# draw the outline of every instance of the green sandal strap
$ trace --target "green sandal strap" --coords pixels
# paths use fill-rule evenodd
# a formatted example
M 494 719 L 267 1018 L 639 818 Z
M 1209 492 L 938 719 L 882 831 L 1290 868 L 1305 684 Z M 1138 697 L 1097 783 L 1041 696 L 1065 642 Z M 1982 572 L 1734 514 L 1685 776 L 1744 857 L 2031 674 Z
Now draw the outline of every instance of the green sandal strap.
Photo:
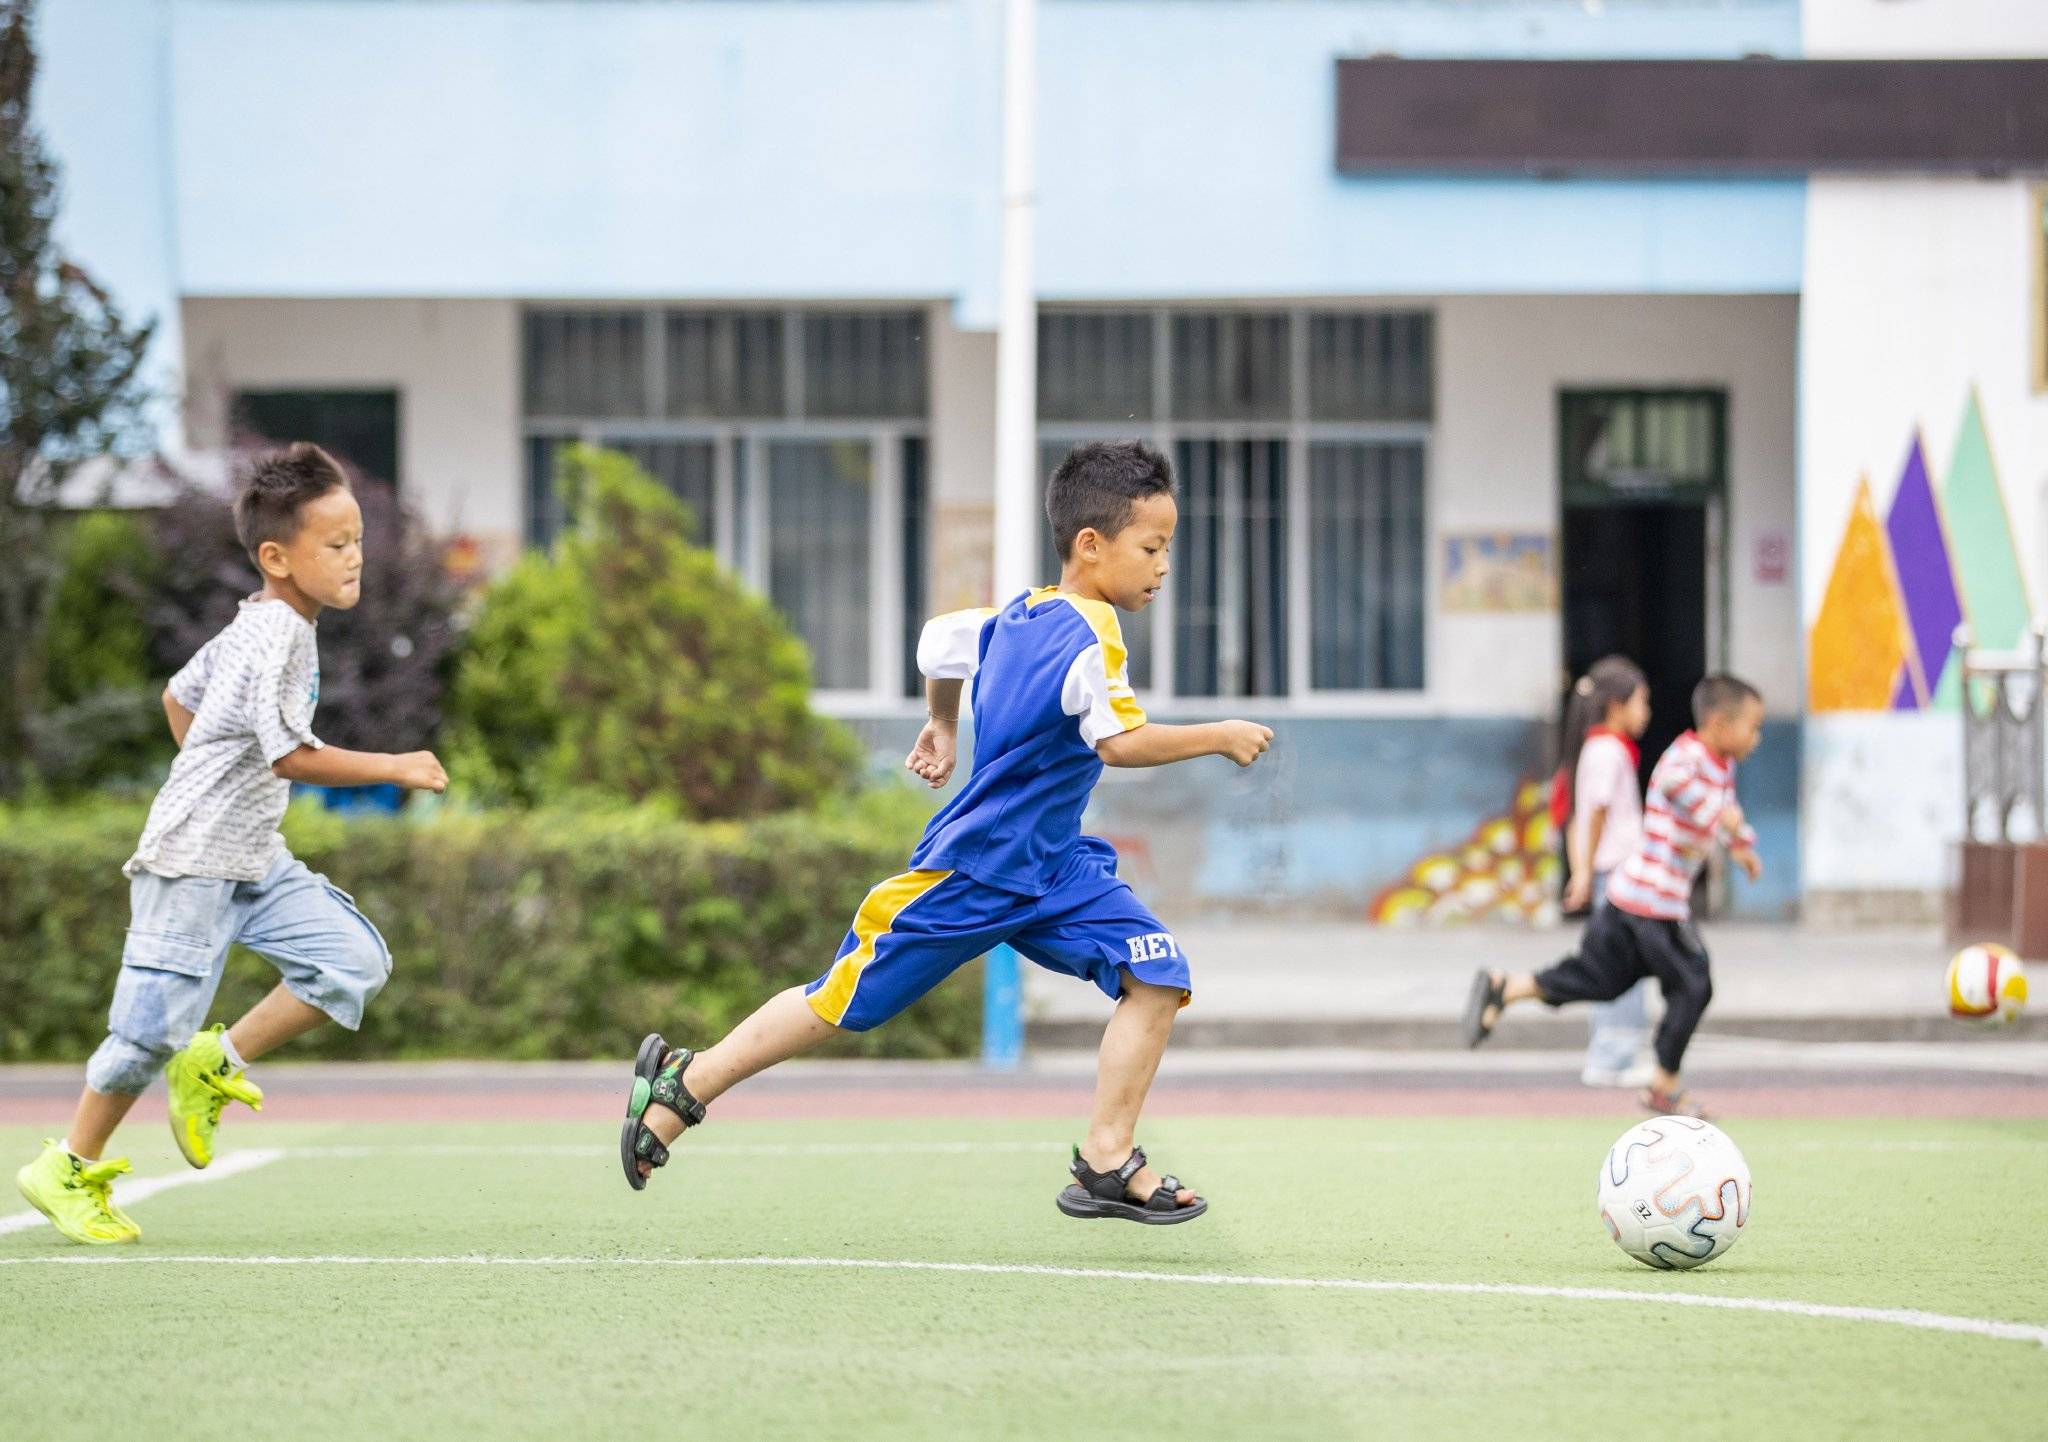
M 695 1053 L 689 1049 L 683 1048 L 671 1053 L 651 1083 L 649 1100 L 676 1112 L 688 1127 L 700 1126 L 705 1119 L 707 1108 L 693 1096 L 682 1083 L 682 1073 Z

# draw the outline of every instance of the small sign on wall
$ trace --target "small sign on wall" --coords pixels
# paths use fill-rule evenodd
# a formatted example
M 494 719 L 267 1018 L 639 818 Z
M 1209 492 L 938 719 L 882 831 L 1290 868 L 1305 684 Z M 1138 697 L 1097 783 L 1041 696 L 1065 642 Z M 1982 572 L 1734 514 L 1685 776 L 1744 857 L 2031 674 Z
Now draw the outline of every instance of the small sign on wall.
M 1755 534 L 1753 548 L 1753 579 L 1759 585 L 1783 585 L 1789 577 L 1791 548 L 1790 536 L 1782 530 L 1765 530 Z
M 1553 537 L 1538 533 L 1495 532 L 1446 535 L 1441 605 L 1445 612 L 1550 612 L 1559 608 Z

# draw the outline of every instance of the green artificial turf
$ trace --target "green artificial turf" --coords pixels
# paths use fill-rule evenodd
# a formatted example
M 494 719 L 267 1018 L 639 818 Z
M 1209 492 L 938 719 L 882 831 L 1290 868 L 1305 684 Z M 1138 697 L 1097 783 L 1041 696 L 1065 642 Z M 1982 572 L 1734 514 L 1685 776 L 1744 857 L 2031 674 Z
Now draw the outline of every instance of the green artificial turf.
M 1054 1211 L 1068 1131 L 1047 1122 L 738 1123 L 705 1128 L 641 1195 L 623 1185 L 608 1128 L 231 1125 L 223 1149 L 283 1148 L 268 1166 L 138 1201 L 139 1246 L 87 1251 L 43 1228 L 0 1234 L 0 1434 L 20 1440 L 77 1436 L 645 1438 L 1054 1437 L 1722 1438 L 2039 1437 L 2048 1411 L 2048 1350 L 2035 1343 L 1834 1319 L 1556 1298 L 1284 1288 L 969 1272 L 629 1265 L 624 1258 L 881 1259 L 1272 1277 L 1529 1284 L 1903 1308 L 2048 1324 L 2048 1123 L 1750 1121 L 1730 1126 L 1756 1177 L 1752 1225 L 1728 1256 L 1694 1273 L 1651 1273 L 1612 1246 L 1592 1206 L 1596 1167 L 1621 1127 L 1615 1120 L 1168 1120 L 1145 1128 L 1147 1149 L 1213 1199 L 1210 1215 L 1178 1228 L 1071 1222 Z M 557 1265 L 172 1264 L 179 1256 L 578 1258 Z M 124 1136 L 142 1178 L 181 1167 L 159 1124 Z M 5 1265 L 21 1258 L 111 1255 L 126 1265 Z M 36 1141 L 22 1128 L 0 1128 L 9 1173 Z

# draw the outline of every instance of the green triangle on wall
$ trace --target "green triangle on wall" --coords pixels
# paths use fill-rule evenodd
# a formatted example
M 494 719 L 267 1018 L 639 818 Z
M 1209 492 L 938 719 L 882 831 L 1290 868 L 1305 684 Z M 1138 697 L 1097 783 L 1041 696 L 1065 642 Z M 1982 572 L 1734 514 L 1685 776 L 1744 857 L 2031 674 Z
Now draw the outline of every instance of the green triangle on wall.
M 1959 708 L 1961 697 L 1961 675 L 1964 668 L 1958 658 L 1945 671 L 1927 709 L 1954 712 Z
M 1949 466 L 1941 488 L 1942 505 L 1965 615 L 1975 647 L 2008 650 L 2020 646 L 2030 626 L 2032 614 L 2005 499 L 1998 479 L 1976 391 L 1973 386 Z M 1943 680 L 1935 704 L 1952 709 L 1958 697 L 1958 667 L 1953 667 Z

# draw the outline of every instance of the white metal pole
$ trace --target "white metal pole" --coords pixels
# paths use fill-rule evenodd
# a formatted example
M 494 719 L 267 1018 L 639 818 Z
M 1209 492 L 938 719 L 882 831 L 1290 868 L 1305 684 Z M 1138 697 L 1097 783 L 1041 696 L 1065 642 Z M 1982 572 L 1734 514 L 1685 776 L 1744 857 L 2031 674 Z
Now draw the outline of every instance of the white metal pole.
M 1035 0 L 1005 0 L 1002 199 L 1003 205 L 996 418 L 994 601 L 999 607 L 1036 583 L 1041 506 L 1036 451 L 1036 310 L 1033 268 L 1035 80 Z

